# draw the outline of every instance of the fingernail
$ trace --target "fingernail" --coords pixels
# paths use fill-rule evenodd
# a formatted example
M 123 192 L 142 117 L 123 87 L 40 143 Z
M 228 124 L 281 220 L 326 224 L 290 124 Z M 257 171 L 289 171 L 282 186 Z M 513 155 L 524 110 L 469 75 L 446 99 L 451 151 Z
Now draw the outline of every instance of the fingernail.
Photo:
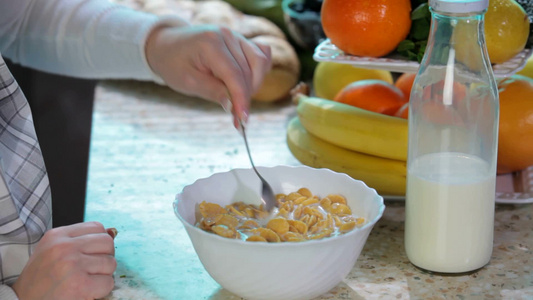
M 244 130 L 244 124 L 243 120 L 238 118 L 234 118 L 234 125 L 238 132 L 242 135 Z
M 246 124 L 248 121 L 248 111 L 244 110 L 242 112 L 242 118 L 241 118 L 243 123 Z
M 226 112 L 228 113 L 232 113 L 233 107 L 233 105 L 230 99 L 226 98 L 225 99 L 221 101 L 221 105 Z
M 242 134 L 240 135 L 244 134 L 245 127 L 247 124 L 248 118 L 246 113 L 245 115 L 244 111 L 241 117 L 236 119 L 238 124 L 238 131 Z
M 118 232 L 116 228 L 108 228 L 106 231 L 113 239 L 118 235 Z

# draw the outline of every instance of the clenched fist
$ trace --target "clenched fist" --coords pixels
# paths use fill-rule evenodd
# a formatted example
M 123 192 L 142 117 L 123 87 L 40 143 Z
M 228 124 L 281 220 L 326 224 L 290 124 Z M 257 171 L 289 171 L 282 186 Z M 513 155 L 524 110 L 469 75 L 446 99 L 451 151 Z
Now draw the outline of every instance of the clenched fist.
M 117 266 L 114 256 L 114 243 L 113 238 L 106 230 L 102 224 L 95 222 L 88 222 L 68 226 L 55 228 L 45 233 L 13 287 L 15 292 L 20 300 L 81 300 L 102 298 L 110 293 L 114 286 L 114 280 L 112 276 Z

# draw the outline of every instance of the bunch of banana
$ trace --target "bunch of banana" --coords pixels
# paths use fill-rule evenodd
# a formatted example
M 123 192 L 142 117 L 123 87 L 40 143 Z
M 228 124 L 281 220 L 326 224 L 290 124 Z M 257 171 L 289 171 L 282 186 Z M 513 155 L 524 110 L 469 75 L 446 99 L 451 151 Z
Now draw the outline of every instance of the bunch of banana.
M 288 124 L 287 141 L 290 151 L 303 164 L 318 168 L 328 168 L 334 171 L 345 173 L 356 179 L 364 181 L 368 185 L 384 195 L 405 195 L 407 142 L 407 120 L 370 112 L 356 107 L 320 98 L 298 95 L 298 115 Z
M 312 134 L 324 140 L 341 147 L 360 152 L 381 157 L 405 161 L 407 156 L 407 140 L 408 128 L 406 120 L 373 112 L 349 105 L 325 99 L 300 95 L 298 101 L 297 113 L 303 126 Z

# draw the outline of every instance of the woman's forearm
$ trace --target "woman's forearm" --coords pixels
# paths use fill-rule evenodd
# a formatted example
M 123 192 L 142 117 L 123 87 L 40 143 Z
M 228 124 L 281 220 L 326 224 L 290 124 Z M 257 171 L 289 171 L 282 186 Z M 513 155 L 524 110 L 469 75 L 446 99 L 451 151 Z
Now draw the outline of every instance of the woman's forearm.
M 148 34 L 154 26 L 160 25 L 161 20 L 155 16 L 102 0 L 18 0 L 16 1 L 0 1 L 0 51 L 2 55 L 22 65 L 48 72 L 77 77 L 90 78 L 124 78 L 150 80 L 154 78 L 145 58 L 144 47 Z

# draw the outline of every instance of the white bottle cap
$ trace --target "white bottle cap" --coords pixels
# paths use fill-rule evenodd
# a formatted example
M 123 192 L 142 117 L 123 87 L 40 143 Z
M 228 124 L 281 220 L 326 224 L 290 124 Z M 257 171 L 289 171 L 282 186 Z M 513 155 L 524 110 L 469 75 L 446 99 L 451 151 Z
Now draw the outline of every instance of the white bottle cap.
M 429 0 L 429 5 L 432 9 L 440 12 L 455 13 L 460 13 L 479 12 L 488 9 L 489 0 Z

